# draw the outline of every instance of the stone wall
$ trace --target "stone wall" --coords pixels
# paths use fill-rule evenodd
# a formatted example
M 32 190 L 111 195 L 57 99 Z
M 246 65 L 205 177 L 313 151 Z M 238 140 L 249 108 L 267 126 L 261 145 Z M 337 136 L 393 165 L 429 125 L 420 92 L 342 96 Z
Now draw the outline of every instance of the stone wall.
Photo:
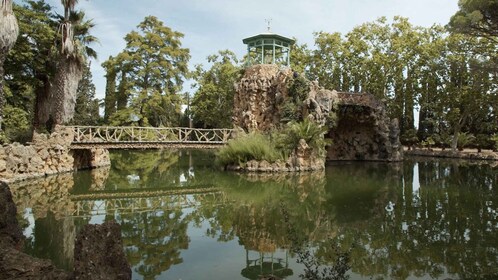
M 327 160 L 362 160 L 385 161 L 402 161 L 402 147 L 399 141 L 399 132 L 397 120 L 391 120 L 388 116 L 384 105 L 371 94 L 340 92 L 329 90 L 319 86 L 317 82 L 308 82 L 309 91 L 300 109 L 302 116 L 313 120 L 322 125 L 330 127 L 327 137 L 331 138 L 333 144 L 328 148 Z M 268 131 L 280 125 L 285 102 L 289 99 L 289 88 L 293 81 L 299 75 L 288 68 L 280 68 L 275 65 L 256 65 L 248 68 L 240 81 L 236 86 L 236 93 L 234 99 L 233 124 L 247 131 Z M 261 163 L 257 163 L 257 168 L 251 166 L 247 169 L 276 169 L 263 163 L 264 167 L 260 167 Z
M 71 150 L 70 146 L 74 136 L 71 128 L 65 128 L 57 127 L 53 133 L 49 135 L 34 133 L 33 140 L 29 145 L 23 145 L 16 143 L 5 145 L 0 148 L 0 180 L 6 182 L 11 182 L 25 179 L 72 171 L 84 168 L 90 168 L 108 165 L 110 164 L 110 159 L 108 150 L 102 149 L 78 150 L 80 151 Z

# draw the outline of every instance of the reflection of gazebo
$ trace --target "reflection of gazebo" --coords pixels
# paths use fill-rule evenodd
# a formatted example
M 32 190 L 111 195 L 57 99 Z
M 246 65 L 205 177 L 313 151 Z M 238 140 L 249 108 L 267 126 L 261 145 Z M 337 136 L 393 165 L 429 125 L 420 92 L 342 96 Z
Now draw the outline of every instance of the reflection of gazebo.
M 251 260 L 249 258 L 249 252 L 250 251 L 246 250 L 246 268 L 242 269 L 241 274 L 244 277 L 248 279 L 259 279 L 263 276 L 271 275 L 276 277 L 283 278 L 293 275 L 292 269 L 288 268 L 288 252 L 289 251 L 285 250 L 285 259 L 281 258 L 274 257 L 274 253 L 268 254 L 259 252 L 259 258 Z

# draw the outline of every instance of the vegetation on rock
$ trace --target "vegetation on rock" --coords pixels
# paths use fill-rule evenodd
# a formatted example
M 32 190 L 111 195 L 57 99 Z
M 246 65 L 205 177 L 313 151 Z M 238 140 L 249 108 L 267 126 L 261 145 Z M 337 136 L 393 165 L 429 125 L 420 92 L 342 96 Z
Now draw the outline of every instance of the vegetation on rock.
M 274 144 L 270 141 L 269 136 L 258 132 L 254 132 L 235 139 L 230 140 L 227 145 L 223 147 L 218 151 L 216 159 L 217 163 L 222 166 L 233 165 L 243 165 L 252 160 L 260 161 L 265 160 L 271 163 L 281 158 Z
M 290 122 L 282 128 L 265 134 L 260 132 L 253 132 L 228 141 L 228 145 L 220 149 L 217 154 L 216 160 L 219 165 L 224 166 L 234 165 L 237 166 L 243 166 L 248 162 L 253 160 L 273 163 L 280 159 L 283 162 L 287 162 L 290 156 L 296 153 L 303 140 L 309 148 L 313 157 L 320 158 L 324 158 L 326 153 L 325 146 L 331 143 L 324 136 L 328 129 L 308 119 L 301 122 Z
M 326 152 L 325 147 L 331 143 L 329 139 L 325 139 L 324 136 L 328 131 L 328 127 L 324 127 L 306 118 L 301 122 L 290 122 L 284 126 L 284 128 L 276 133 L 276 147 L 286 154 L 289 154 L 297 148 L 301 139 L 305 140 L 308 146 L 320 157 L 324 157 Z

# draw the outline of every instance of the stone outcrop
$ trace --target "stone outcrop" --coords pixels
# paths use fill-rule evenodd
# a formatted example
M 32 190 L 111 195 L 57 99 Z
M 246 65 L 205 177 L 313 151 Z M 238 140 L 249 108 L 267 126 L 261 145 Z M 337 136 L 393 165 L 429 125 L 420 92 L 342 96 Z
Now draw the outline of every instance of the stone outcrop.
M 115 221 L 110 221 L 100 225 L 87 225 L 81 230 L 76 239 L 75 246 L 74 272 L 73 273 L 74 279 L 131 279 L 132 274 L 131 269 L 123 250 L 120 227 Z
M 247 68 L 244 75 L 236 86 L 236 94 L 234 98 L 234 106 L 233 121 L 234 125 L 248 131 L 268 131 L 281 125 L 284 106 L 285 102 L 290 99 L 289 88 L 292 82 L 298 75 L 289 68 L 280 68 L 276 65 L 265 64 L 263 65 L 258 65 Z M 309 91 L 303 101 L 303 105 L 301 114 L 306 117 L 310 118 L 325 126 L 329 120 L 329 116 L 333 111 L 338 101 L 337 92 L 325 89 L 321 87 L 315 82 L 309 82 Z
M 108 165 L 110 164 L 110 159 L 108 150 L 102 149 L 78 150 L 71 150 L 70 146 L 74 137 L 72 129 L 57 127 L 55 131 L 49 135 L 34 133 L 31 145 L 23 145 L 16 143 L 5 145 L 0 148 L 0 181 L 10 182 L 22 180 L 29 178 L 44 176 L 59 173 L 67 172 L 83 168 L 90 168 Z
M 120 227 L 115 221 L 108 221 L 101 225 L 85 225 L 76 238 L 74 261 L 74 269 L 73 273 L 56 268 L 51 261 L 35 258 L 21 251 L 24 238 L 20 227 L 16 218 L 17 210 L 8 186 L 4 182 L 0 182 L 0 279 L 131 279 L 131 269 L 125 257 L 122 244 Z
M 68 273 L 55 267 L 50 261 L 37 259 L 30 256 L 20 251 L 24 240 L 21 229 L 16 218 L 17 210 L 12 198 L 9 188 L 5 183 L 0 182 L 0 279 L 69 279 Z
M 338 93 L 339 100 L 339 106 L 337 114 L 337 122 L 335 127 L 329 131 L 328 137 L 333 140 L 333 144 L 328 148 L 327 159 L 332 160 L 357 160 L 380 161 L 402 161 L 402 146 L 399 140 L 399 134 L 398 121 L 395 119 L 391 120 L 387 115 L 384 105 L 380 102 L 371 94 L 349 93 Z
M 287 80 L 292 77 L 292 73 L 290 69 L 280 71 L 278 65 L 259 65 L 247 68 L 245 73 L 238 84 L 236 84 L 236 94 L 234 98 L 233 121 L 234 125 L 242 128 L 247 131 L 259 130 L 264 131 L 269 130 L 279 123 L 279 115 L 277 111 L 277 103 L 286 95 L 286 91 L 282 92 L 282 88 L 277 89 L 278 85 L 283 86 L 287 85 Z
M 324 126 L 331 127 L 327 136 L 334 143 L 328 148 L 326 160 L 354 160 L 397 161 L 402 160 L 402 147 L 399 141 L 399 132 L 397 120 L 391 120 L 388 116 L 384 105 L 371 94 L 338 92 L 320 87 L 317 82 L 305 81 L 308 91 L 300 102 L 299 114 L 303 117 L 308 118 Z M 275 65 L 257 65 L 248 68 L 240 81 L 236 86 L 236 93 L 234 99 L 233 124 L 247 131 L 268 131 L 279 126 L 284 122 L 284 113 L 286 102 L 294 97 L 289 90 L 296 79 L 306 80 L 288 68 L 280 68 Z M 264 167 L 260 168 L 261 163 L 251 163 L 249 169 L 261 171 L 268 169 L 263 162 Z

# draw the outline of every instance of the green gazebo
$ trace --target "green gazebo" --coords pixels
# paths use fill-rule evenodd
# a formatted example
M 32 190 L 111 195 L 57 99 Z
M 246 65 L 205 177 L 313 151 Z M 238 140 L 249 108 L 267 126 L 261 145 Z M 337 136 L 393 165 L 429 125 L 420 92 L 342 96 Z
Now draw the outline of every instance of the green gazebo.
M 288 66 L 290 66 L 290 54 L 291 46 L 295 43 L 295 39 L 288 38 L 268 31 L 267 33 L 263 33 L 243 39 L 243 43 L 247 45 L 248 54 L 246 63 L 249 65 L 258 64 L 278 64 Z

